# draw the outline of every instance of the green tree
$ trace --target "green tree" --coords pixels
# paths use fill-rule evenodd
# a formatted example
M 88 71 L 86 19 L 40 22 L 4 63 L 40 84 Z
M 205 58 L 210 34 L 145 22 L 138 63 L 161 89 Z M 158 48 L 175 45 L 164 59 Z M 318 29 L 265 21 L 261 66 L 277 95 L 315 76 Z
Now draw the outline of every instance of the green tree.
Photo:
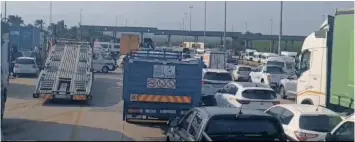
M 23 18 L 17 15 L 9 15 L 8 18 L 8 22 L 12 24 L 13 25 L 20 25 L 24 23 L 23 19 L 21 19 Z
M 35 19 L 34 25 L 42 30 L 45 23 L 44 22 L 42 19 L 37 19 L 36 21 Z

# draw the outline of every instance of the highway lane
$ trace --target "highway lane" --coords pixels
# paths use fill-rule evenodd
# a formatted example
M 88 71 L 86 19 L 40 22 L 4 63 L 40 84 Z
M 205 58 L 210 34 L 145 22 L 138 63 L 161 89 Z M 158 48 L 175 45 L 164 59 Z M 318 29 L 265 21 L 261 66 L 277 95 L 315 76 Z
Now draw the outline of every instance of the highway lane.
M 32 93 L 35 88 L 36 78 L 20 78 L 10 79 L 10 85 L 8 99 L 6 105 L 4 118 L 2 128 L 3 140 L 87 140 L 107 140 L 111 141 L 120 140 L 132 140 L 136 141 L 147 140 L 163 140 L 166 126 L 154 124 L 149 125 L 125 123 L 122 119 L 122 76 L 118 73 L 103 74 L 97 73 L 95 77 L 93 92 L 93 97 L 88 106 L 82 103 L 62 101 L 54 102 L 46 102 L 42 100 L 32 98 Z
M 35 88 L 36 78 L 14 78 L 10 80 L 8 99 L 5 110 L 4 118 L 2 126 L 3 140 L 91 140 L 122 140 L 151 141 L 164 140 L 164 136 L 167 126 L 160 124 L 133 124 L 122 121 L 122 77 L 120 71 L 115 73 L 103 74 L 99 73 L 95 74 L 93 93 L 93 98 L 88 105 L 82 103 L 62 101 L 56 102 L 50 102 L 32 98 L 32 93 Z M 292 100 L 281 100 L 281 103 L 292 103 Z

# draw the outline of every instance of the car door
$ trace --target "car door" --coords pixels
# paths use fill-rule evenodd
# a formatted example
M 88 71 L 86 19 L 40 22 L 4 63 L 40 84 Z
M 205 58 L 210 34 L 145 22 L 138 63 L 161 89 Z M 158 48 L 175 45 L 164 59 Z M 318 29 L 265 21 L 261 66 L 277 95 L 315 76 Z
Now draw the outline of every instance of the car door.
M 94 53 L 93 58 L 93 67 L 95 71 L 101 71 L 102 67 L 102 65 L 100 61 L 100 55 L 96 53 Z
M 193 139 L 188 132 L 189 129 L 191 125 L 191 123 L 194 117 L 195 113 L 195 111 L 190 111 L 183 117 L 179 124 L 177 128 L 176 127 L 172 133 L 171 140 L 172 141 L 194 141 Z
M 229 84 L 226 85 L 222 88 L 221 88 L 220 92 L 217 92 L 215 96 L 214 95 L 217 104 L 215 105 L 220 106 L 225 106 L 225 101 L 223 100 L 224 98 L 223 97 L 225 93 L 226 93 L 229 88 Z
M 256 75 L 258 74 L 259 70 L 258 68 L 260 67 L 257 67 L 253 69 L 251 73 L 250 71 L 250 76 L 251 82 L 255 82 L 256 80 Z
M 283 113 L 280 115 L 279 119 L 282 125 L 285 132 L 288 136 L 293 136 L 294 134 L 294 130 L 292 129 L 294 129 L 293 125 L 289 125 L 291 121 L 294 116 L 294 113 L 287 109 L 285 109 Z
M 259 68 L 258 66 L 254 72 L 254 76 L 253 74 L 254 77 L 252 81 L 253 82 L 257 82 L 258 84 L 261 80 L 261 77 L 263 69 L 263 67 L 259 66 Z
M 226 89 L 226 92 L 223 97 L 226 103 L 225 102 L 225 107 L 240 107 L 238 102 L 237 104 L 236 102 L 236 98 L 237 100 L 236 94 L 238 90 L 238 87 L 232 84 L 229 84 L 228 89 L 227 91 Z

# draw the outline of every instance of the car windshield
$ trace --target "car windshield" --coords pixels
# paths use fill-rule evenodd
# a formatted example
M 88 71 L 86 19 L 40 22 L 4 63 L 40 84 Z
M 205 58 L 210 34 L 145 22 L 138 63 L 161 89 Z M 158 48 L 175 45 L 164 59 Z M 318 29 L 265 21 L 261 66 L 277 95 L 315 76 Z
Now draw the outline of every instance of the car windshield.
M 248 56 L 253 56 L 254 54 L 254 52 L 250 52 L 249 51 Z
M 283 68 L 284 66 L 284 62 L 273 61 L 269 61 L 268 60 L 267 65 L 275 65 L 279 66 Z
M 281 67 L 273 66 L 269 66 L 267 67 L 265 72 L 267 73 L 276 74 L 280 74 L 284 73 L 283 69 Z
M 220 136 L 224 136 L 225 139 L 226 135 L 231 136 L 240 137 L 238 138 L 245 137 L 265 137 L 263 138 L 273 136 L 274 139 L 276 137 L 283 133 L 282 130 L 280 122 L 279 123 L 277 119 L 273 119 L 262 117 L 246 117 L 242 116 L 237 118 L 235 115 L 226 115 L 222 116 L 215 116 L 210 119 L 205 130 L 206 134 L 212 137 L 213 141 L 218 139 L 213 139 L 213 137 Z
M 16 64 L 35 64 L 34 60 L 30 59 L 17 59 L 16 62 Z
M 299 127 L 302 129 L 313 131 L 322 132 L 329 132 L 338 124 L 342 121 L 341 117 L 339 116 L 318 115 L 310 115 L 312 116 L 306 115 L 304 115 L 300 117 L 299 122 Z
M 246 71 L 250 72 L 251 70 L 251 68 L 247 67 L 239 67 L 239 71 Z
M 204 76 L 203 80 L 204 79 L 210 80 L 223 81 L 232 81 L 232 77 L 231 77 L 230 73 L 221 73 L 211 72 L 207 72 Z
M 268 90 L 254 90 L 250 89 L 252 90 L 246 90 L 242 92 L 242 96 L 245 98 L 250 99 L 255 99 L 268 100 L 277 99 L 276 93 L 274 91 Z

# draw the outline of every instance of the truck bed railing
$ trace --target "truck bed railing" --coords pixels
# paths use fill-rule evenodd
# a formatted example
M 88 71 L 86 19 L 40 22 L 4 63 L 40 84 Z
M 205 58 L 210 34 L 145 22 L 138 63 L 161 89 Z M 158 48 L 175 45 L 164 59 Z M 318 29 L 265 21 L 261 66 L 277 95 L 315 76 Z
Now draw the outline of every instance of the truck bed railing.
M 156 59 L 161 60 L 175 60 L 180 61 L 184 59 L 184 53 L 176 51 L 164 51 L 160 50 L 142 49 L 144 50 L 132 51 L 127 57 L 130 59 L 141 59 L 152 60 Z

